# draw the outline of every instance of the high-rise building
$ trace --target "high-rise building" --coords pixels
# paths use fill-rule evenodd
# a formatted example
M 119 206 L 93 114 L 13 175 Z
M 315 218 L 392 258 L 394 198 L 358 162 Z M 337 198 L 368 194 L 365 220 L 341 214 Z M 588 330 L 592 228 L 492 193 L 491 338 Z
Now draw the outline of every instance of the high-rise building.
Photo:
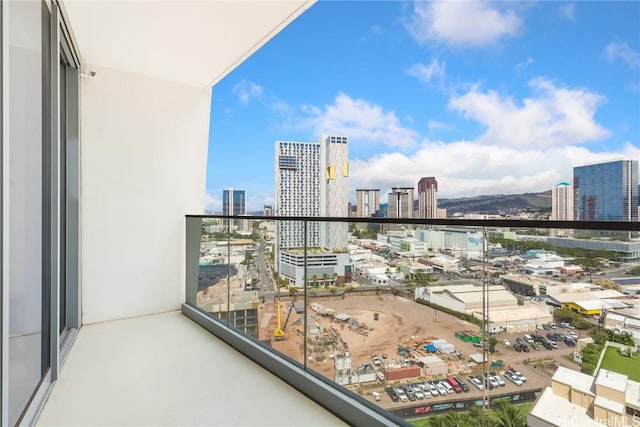
M 356 189 L 356 217 L 373 217 L 380 208 L 380 189 Z
M 320 187 L 319 197 L 320 209 L 320 216 L 331 217 L 349 217 L 348 202 L 348 180 L 349 174 L 348 141 L 346 136 L 326 135 L 322 134 L 320 138 L 320 177 L 319 181 Z M 348 223 L 329 222 L 320 227 L 320 246 L 331 250 L 347 248 Z
M 414 205 L 413 194 L 414 190 L 413 187 L 393 187 L 388 195 L 388 204 L 387 217 L 392 218 L 413 218 Z
M 418 211 L 417 218 L 438 218 L 437 203 L 437 197 L 438 185 L 435 177 L 424 177 L 419 180 L 417 188 L 418 194 Z
M 245 190 L 235 190 L 232 188 L 223 190 L 223 215 L 236 216 L 246 215 L 245 202 Z
M 582 221 L 627 221 L 634 222 L 638 221 L 638 160 L 617 160 L 607 162 L 574 167 L 573 173 L 574 201 L 575 219 Z
M 307 142 L 275 141 L 275 208 L 277 216 L 295 216 L 314 217 L 323 216 L 348 217 L 348 142 L 346 136 L 321 135 L 319 142 Z M 329 249 L 346 248 L 347 242 L 347 223 L 339 223 L 318 223 L 308 222 L 307 227 L 307 246 L 325 247 Z M 305 245 L 303 224 L 298 221 L 281 221 L 278 237 L 280 248 L 299 248 Z
M 552 188 L 552 205 L 551 220 L 562 221 L 570 221 L 574 220 L 574 197 L 573 186 L 566 182 L 561 182 Z
M 550 219 L 556 221 L 574 221 L 574 197 L 573 186 L 566 182 L 562 182 L 552 187 L 552 210 Z M 555 229 L 550 230 L 551 234 L 555 236 L 568 235 L 572 234 L 570 229 L 563 230 Z
M 263 215 L 266 216 L 273 216 L 273 209 L 272 205 L 268 204 L 265 204 L 263 208 Z

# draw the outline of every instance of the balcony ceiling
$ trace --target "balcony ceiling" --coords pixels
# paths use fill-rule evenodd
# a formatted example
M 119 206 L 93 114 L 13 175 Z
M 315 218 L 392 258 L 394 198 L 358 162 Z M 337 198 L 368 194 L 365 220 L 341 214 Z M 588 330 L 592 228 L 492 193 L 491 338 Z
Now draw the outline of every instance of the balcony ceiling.
M 66 0 L 63 4 L 81 54 L 83 66 L 97 65 L 203 88 L 212 86 L 262 46 L 293 20 L 311 6 L 316 0 L 222 0 L 188 1 L 154 0 L 100 1 Z

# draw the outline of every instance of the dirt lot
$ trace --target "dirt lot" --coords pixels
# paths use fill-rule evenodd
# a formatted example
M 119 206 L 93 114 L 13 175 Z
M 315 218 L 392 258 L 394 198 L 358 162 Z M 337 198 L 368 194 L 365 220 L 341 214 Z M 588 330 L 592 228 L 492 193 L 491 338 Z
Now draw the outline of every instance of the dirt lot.
M 476 326 L 414 302 L 405 298 L 391 295 L 375 296 L 377 295 L 366 296 L 352 294 L 343 298 L 312 300 L 339 314 L 345 314 L 358 320 L 360 328 L 352 328 L 348 323 L 339 321 L 330 316 L 322 316 L 309 309 L 311 316 L 310 321 L 317 328 L 318 323 L 323 334 L 331 333 L 332 330 L 339 335 L 341 340 L 345 342 L 352 359 L 352 366 L 356 367 L 362 364 L 371 363 L 371 356 L 386 354 L 390 360 L 398 357 L 398 345 L 413 337 L 426 340 L 437 338 L 445 339 L 457 346 L 463 343 L 453 336 L 457 330 L 479 330 Z M 296 315 L 294 320 L 299 319 L 294 329 L 288 328 L 289 336 L 287 340 L 272 343 L 274 348 L 298 360 L 301 358 L 301 341 L 302 329 L 300 316 Z M 328 358 L 323 362 L 316 362 L 314 357 L 308 362 L 313 369 L 330 378 L 333 378 L 333 361 Z M 275 328 L 275 316 L 273 316 L 270 328 Z M 339 350 L 345 348 L 337 344 L 333 347 Z M 373 320 L 376 312 L 380 315 L 378 320 Z M 308 343 L 313 346 L 314 340 Z M 286 310 L 282 315 L 286 318 Z M 469 350 L 474 348 L 469 344 Z
M 455 337 L 455 332 L 462 330 L 479 332 L 479 327 L 402 297 L 389 295 L 375 296 L 364 296 L 356 294 L 347 294 L 346 298 L 314 299 L 309 303 L 317 303 L 340 314 L 345 314 L 358 320 L 360 328 L 350 327 L 348 323 L 338 321 L 332 316 L 321 316 L 310 309 L 309 323 L 317 328 L 317 324 L 325 336 L 334 334 L 340 337 L 328 346 L 327 357 L 321 361 L 316 360 L 317 340 L 309 338 L 308 343 L 309 355 L 308 366 L 330 379 L 334 380 L 334 365 L 331 349 L 341 351 L 346 347 L 351 355 L 353 369 L 366 363 L 371 364 L 371 355 L 388 355 L 385 363 L 392 364 L 399 360 L 398 345 L 415 338 L 414 343 L 436 338 L 445 339 L 464 355 L 462 361 L 453 356 L 448 359 L 450 374 L 459 374 L 466 378 L 466 372 L 477 371 L 481 368 L 470 363 L 469 354 L 480 353 L 480 349 Z M 503 360 L 505 367 L 512 366 L 524 373 L 529 379 L 525 386 L 520 388 L 508 383 L 505 391 L 540 388 L 550 384 L 550 377 L 553 371 L 532 367 L 538 360 L 578 369 L 577 365 L 562 358 L 573 351 L 561 342 L 556 350 L 532 350 L 528 353 L 516 352 L 502 343 L 506 337 L 513 343 L 518 335 L 504 333 L 496 335 L 500 343 L 496 347 L 497 353 L 490 355 L 490 360 Z M 287 339 L 271 343 L 274 348 L 302 362 L 302 317 L 292 313 L 287 330 Z M 262 316 L 271 316 L 269 327 L 262 331 L 267 337 L 272 336 L 276 323 L 275 304 L 266 304 Z M 365 396 L 369 397 L 372 389 L 383 391 L 383 382 L 367 386 Z M 383 402 L 375 402 L 384 407 L 394 407 L 401 403 L 392 403 L 384 393 Z M 282 306 L 283 321 L 286 316 L 287 306 Z M 379 320 L 374 320 L 374 312 L 379 313 Z

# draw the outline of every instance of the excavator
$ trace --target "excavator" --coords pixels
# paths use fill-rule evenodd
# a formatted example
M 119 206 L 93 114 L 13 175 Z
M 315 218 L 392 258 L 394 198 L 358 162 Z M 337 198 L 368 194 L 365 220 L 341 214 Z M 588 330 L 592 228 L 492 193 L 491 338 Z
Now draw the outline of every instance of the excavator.
M 277 325 L 274 331 L 274 341 L 281 341 L 285 339 L 285 330 L 292 311 L 294 307 L 293 301 L 289 308 L 287 316 L 283 325 L 281 325 L 281 302 L 277 300 Z

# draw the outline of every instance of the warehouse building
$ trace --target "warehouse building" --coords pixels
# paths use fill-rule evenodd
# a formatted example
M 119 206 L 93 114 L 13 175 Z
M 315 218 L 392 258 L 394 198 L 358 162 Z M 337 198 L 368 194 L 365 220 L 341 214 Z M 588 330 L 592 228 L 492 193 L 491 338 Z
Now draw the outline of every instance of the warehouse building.
M 415 297 L 452 310 L 465 313 L 482 309 L 483 295 L 483 287 L 470 284 L 464 285 L 434 286 L 417 288 L 415 292 Z M 492 285 L 487 287 L 487 294 L 486 298 L 490 301 L 492 307 L 517 307 L 517 299 L 501 285 Z

